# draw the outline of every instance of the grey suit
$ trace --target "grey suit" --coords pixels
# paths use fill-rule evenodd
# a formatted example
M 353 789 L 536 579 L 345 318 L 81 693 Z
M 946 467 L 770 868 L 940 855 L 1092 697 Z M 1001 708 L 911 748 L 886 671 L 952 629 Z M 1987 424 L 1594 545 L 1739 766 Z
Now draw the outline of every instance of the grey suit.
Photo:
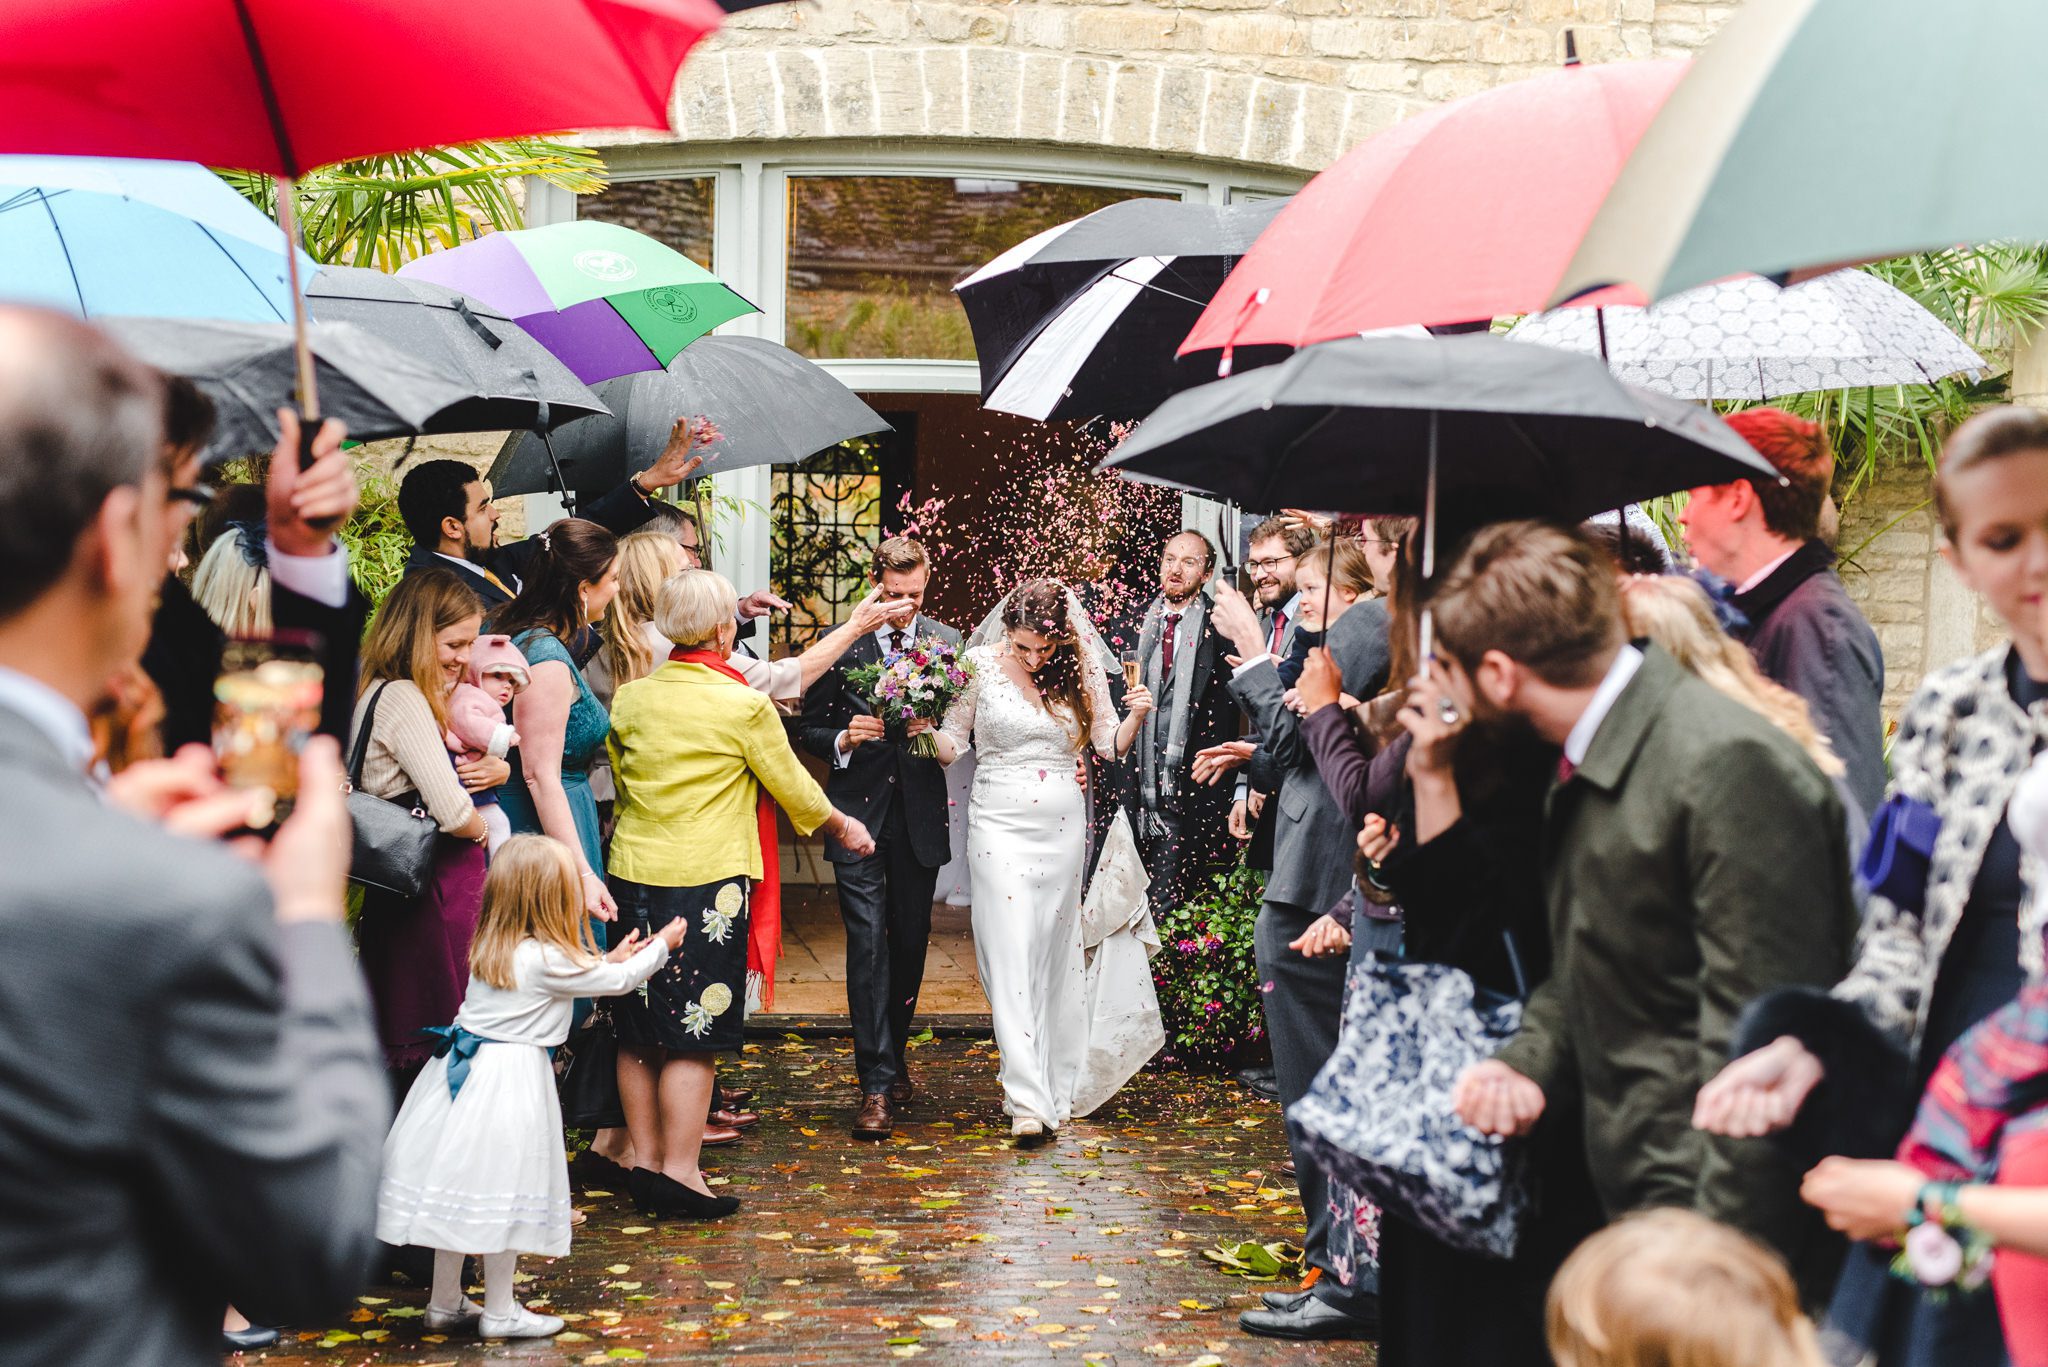
M 1283 704 L 1284 685 L 1270 660 L 1244 670 L 1230 685 L 1283 774 L 1278 792 L 1269 804 L 1274 825 L 1273 862 L 1255 932 L 1257 964 L 1265 991 L 1264 1008 L 1283 1105 L 1300 1099 L 1337 1045 L 1347 964 L 1341 955 L 1310 960 L 1287 946 L 1342 898 L 1351 886 L 1356 829 L 1324 786 L 1296 715 Z M 1344 613 L 1327 634 L 1329 647 L 1343 675 L 1344 690 L 1359 698 L 1373 697 L 1384 687 L 1389 666 L 1388 616 L 1384 600 L 1370 600 Z M 1295 1157 L 1307 1228 L 1304 1245 L 1309 1263 L 1324 1270 L 1315 1294 L 1339 1308 L 1365 1314 L 1364 1297 L 1377 1291 L 1376 1273 L 1359 1275 L 1351 1288 L 1342 1285 L 1326 1256 L 1330 1220 L 1324 1175 L 1297 1149 Z M 1398 943 L 1398 925 L 1356 918 L 1353 936 L 1373 938 L 1364 948 L 1394 948 Z
M 313 1320 L 338 1312 L 360 1287 L 371 1255 L 376 1186 L 389 1105 L 366 995 L 341 925 L 275 926 L 261 875 L 225 852 L 173 836 L 103 805 L 46 734 L 11 709 L 0 708 L 0 1012 L 0 1302 L 0 1364 L 218 1367 L 222 1309 L 232 1302 L 261 1324 Z

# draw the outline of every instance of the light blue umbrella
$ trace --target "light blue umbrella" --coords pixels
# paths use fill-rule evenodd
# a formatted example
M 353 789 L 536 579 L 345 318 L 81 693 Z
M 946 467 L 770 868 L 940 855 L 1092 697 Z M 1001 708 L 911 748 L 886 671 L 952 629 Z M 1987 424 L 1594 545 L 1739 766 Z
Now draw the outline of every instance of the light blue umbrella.
M 106 158 L 0 156 L 0 299 L 41 304 L 83 316 L 124 315 L 259 322 L 289 321 L 293 315 L 285 239 L 276 224 L 210 171 L 196 163 Z M 315 265 L 301 252 L 301 279 L 310 279 Z

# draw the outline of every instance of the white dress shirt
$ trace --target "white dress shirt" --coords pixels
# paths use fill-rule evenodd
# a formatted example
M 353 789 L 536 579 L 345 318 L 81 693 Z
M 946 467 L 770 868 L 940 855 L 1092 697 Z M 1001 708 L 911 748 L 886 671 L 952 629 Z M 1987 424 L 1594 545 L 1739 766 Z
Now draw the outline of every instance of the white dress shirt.
M 1758 570 L 1735 589 L 1736 593 L 1748 593 L 1755 589 L 1788 560 L 1801 546 L 1796 544 Z
M 340 608 L 347 603 L 349 588 L 348 557 L 346 550 L 336 542 L 327 554 L 318 556 L 299 556 L 283 554 L 274 541 L 266 539 L 268 566 L 273 583 L 329 608 Z
M 1568 734 L 1563 745 L 1564 756 L 1574 768 L 1581 764 L 1599 728 L 1617 700 L 1643 663 L 1644 657 L 1641 651 L 1633 645 L 1623 645 L 1581 717 Z
M 95 749 L 87 718 L 73 701 L 37 679 L 5 667 L 0 667 L 0 705 L 23 716 L 57 746 L 66 761 L 82 775 L 92 769 Z

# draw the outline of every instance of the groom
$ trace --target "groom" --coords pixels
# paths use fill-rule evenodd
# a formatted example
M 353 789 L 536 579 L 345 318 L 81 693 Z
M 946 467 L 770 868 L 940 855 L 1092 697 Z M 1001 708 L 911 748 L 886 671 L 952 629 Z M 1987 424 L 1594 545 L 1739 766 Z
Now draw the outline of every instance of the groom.
M 904 650 L 923 636 L 959 645 L 958 631 L 920 614 L 931 577 L 930 557 L 919 541 L 895 536 L 877 546 L 871 575 L 886 600 L 907 599 L 920 606 L 919 616 L 860 639 L 806 694 L 797 733 L 801 745 L 833 766 L 825 788 L 835 807 L 859 819 L 874 837 L 874 853 L 859 858 L 828 837 L 825 855 L 836 867 L 838 897 L 847 938 L 847 990 L 861 1100 L 852 1132 L 857 1139 L 884 1140 L 892 1135 L 896 1112 L 915 1095 L 904 1053 L 924 971 L 937 873 L 950 857 L 947 782 L 938 760 L 909 755 L 902 737 L 890 738 L 867 700 L 847 681 L 846 672 Z

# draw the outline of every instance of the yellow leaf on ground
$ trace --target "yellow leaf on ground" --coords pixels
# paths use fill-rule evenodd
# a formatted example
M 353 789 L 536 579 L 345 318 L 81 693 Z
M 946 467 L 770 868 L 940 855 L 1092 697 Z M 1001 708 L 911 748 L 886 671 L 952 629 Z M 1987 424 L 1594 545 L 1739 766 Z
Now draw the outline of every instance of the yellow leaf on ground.
M 728 1290 L 733 1288 L 735 1283 L 728 1281 L 707 1281 L 704 1283 L 707 1288 L 714 1290 Z
M 1040 1289 L 1056 1289 L 1068 1286 L 1069 1282 L 1065 1280 L 1042 1280 L 1033 1284 Z
M 1043 1335 L 1055 1335 L 1067 1332 L 1067 1328 L 1064 1324 L 1052 1323 L 1033 1325 L 1031 1332 Z
M 622 1275 L 632 1270 L 629 1264 L 615 1264 L 607 1267 L 605 1270 L 614 1275 Z
M 763 1312 L 761 1317 L 765 1322 L 774 1323 L 780 1323 L 793 1317 L 794 1312 L 783 1310 Z
M 642 1226 L 632 1226 L 622 1227 L 619 1232 L 626 1235 L 637 1235 L 652 1232 L 652 1227 Z
M 1118 1285 L 1118 1281 L 1114 1278 L 1104 1275 L 1098 1275 L 1095 1279 L 1095 1285 L 1099 1287 L 1114 1287 Z
M 1187 1257 L 1185 1250 L 1169 1248 L 1154 1249 L 1155 1256 L 1170 1259 Z
M 957 1327 L 959 1321 L 954 1317 L 943 1315 L 921 1315 L 917 1317 L 919 1324 L 932 1329 L 949 1329 Z

